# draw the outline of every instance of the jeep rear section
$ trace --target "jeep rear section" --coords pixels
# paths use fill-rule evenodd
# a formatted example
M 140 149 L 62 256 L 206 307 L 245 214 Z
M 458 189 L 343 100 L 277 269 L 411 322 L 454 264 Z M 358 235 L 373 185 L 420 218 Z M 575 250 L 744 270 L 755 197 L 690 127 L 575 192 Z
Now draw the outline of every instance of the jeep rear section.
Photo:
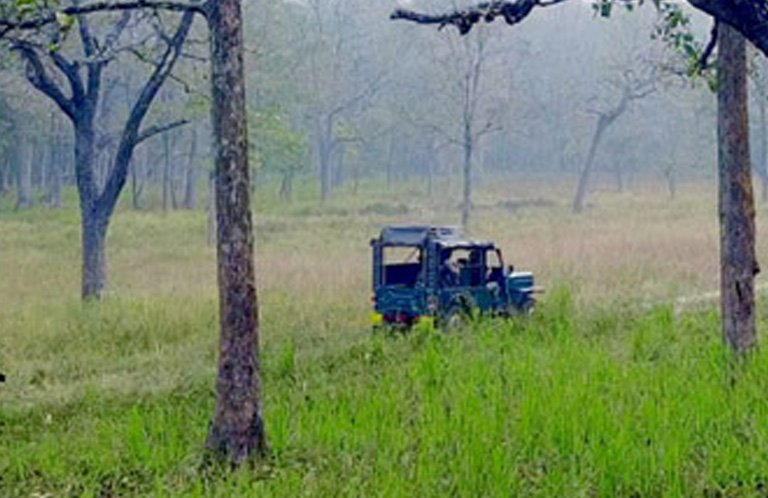
M 426 276 L 428 251 L 426 246 L 428 240 L 427 229 L 422 227 L 400 227 L 396 228 L 385 228 L 379 237 L 371 241 L 373 252 L 373 279 L 374 323 L 411 325 L 425 315 L 428 308 Z

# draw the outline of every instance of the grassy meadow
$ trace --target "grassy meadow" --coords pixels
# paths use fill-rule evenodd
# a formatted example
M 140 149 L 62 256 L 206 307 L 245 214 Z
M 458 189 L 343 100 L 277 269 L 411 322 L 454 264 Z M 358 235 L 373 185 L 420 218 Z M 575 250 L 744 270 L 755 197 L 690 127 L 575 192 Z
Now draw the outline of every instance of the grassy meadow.
M 533 271 L 548 291 L 533 318 L 513 321 L 483 320 L 450 337 L 425 329 L 394 337 L 369 334 L 370 258 L 368 240 L 389 223 L 456 223 L 456 202 L 435 194 L 430 198 L 420 184 L 363 184 L 357 195 L 347 189 L 321 205 L 309 185 L 297 186 L 297 198 L 291 205 L 277 201 L 273 186 L 259 188 L 256 197 L 257 261 L 262 319 L 266 423 L 272 451 L 269 459 L 233 473 L 202 466 L 202 447 L 213 402 L 217 332 L 214 250 L 206 244 L 206 213 L 119 210 L 108 239 L 109 293 L 102 303 L 79 303 L 79 215 L 71 192 L 66 210 L 13 212 L 11 199 L 0 200 L 0 370 L 9 376 L 0 390 L 0 497 L 279 496 L 401 496 L 768 497 L 768 355 L 763 348 L 743 363 L 734 363 L 720 343 L 716 302 L 679 307 L 679 300 L 716 290 L 718 278 L 718 231 L 714 188 L 705 184 L 683 185 L 676 200 L 666 198 L 662 185 L 636 185 L 631 194 L 597 190 L 587 211 L 577 217 L 569 213 L 570 184 L 545 178 L 508 177 L 479 187 L 472 232 L 493 239 L 504 249 L 507 263 Z M 759 233 L 764 233 L 768 207 L 758 207 Z M 767 329 L 766 301 L 759 304 L 760 331 Z M 760 237 L 760 261 L 768 261 L 768 247 Z M 456 190 L 458 186 L 438 185 L 435 190 Z

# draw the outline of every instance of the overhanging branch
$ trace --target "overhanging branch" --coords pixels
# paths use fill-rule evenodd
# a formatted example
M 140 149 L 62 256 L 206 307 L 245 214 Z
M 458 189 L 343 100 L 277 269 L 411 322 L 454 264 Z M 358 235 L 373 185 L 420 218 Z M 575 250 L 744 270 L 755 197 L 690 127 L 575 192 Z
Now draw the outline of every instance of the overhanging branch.
M 405 9 L 398 9 L 389 16 L 391 20 L 405 20 L 422 24 L 437 24 L 439 29 L 452 25 L 456 27 L 462 35 L 469 33 L 474 25 L 482 21 L 489 23 L 494 21 L 498 17 L 502 18 L 510 25 L 517 24 L 523 20 L 532 12 L 535 7 L 546 7 L 564 3 L 571 0 L 519 0 L 515 1 L 497 1 L 483 2 L 477 5 L 446 14 L 436 15 L 420 13 Z
M 711 31 L 710 39 L 703 52 L 698 62 L 699 70 L 701 72 L 706 71 L 710 66 L 710 59 L 713 53 L 718 41 L 719 22 L 716 18 Z
M 509 24 L 517 24 L 527 17 L 537 7 L 548 7 L 571 1 L 571 0 L 496 0 L 483 2 L 471 7 L 444 14 L 431 14 L 421 13 L 406 9 L 398 9 L 389 16 L 392 20 L 405 20 L 422 24 L 438 25 L 438 29 L 452 25 L 456 27 L 462 35 L 470 32 L 474 25 L 482 21 L 491 22 L 500 16 Z M 768 9 L 765 1 L 727 0 L 685 0 L 693 7 L 710 15 L 719 22 L 728 23 L 739 31 L 768 57 Z M 632 4 L 637 0 L 597 0 L 610 6 L 612 2 L 628 5 Z M 663 0 L 652 0 L 657 8 L 664 4 Z
M 40 15 L 21 20 L 7 19 L 0 18 L 0 38 L 12 31 L 25 31 L 38 29 L 57 22 L 61 16 L 80 16 L 97 13 L 127 11 L 142 9 L 150 9 L 180 12 L 192 12 L 207 15 L 209 8 L 209 0 L 202 2 L 188 2 L 168 0 L 129 0 L 118 2 L 103 0 L 83 5 L 79 4 L 57 10 L 41 11 Z

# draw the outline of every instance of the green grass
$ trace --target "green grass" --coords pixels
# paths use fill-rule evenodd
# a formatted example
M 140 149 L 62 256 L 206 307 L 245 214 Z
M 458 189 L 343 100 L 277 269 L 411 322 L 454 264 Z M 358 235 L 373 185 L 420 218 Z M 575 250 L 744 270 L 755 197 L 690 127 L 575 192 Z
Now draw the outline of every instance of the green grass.
M 407 336 L 371 336 L 346 348 L 302 361 L 292 340 L 265 352 L 266 419 L 272 451 L 271 457 L 255 467 L 228 474 L 203 469 L 201 448 L 212 403 L 210 372 L 196 376 L 166 392 L 128 397 L 90 390 L 74 403 L 0 412 L 0 488 L 2 497 L 53 496 L 762 496 L 768 483 L 768 356 L 762 350 L 742 364 L 731 360 L 717 339 L 717 316 L 708 313 L 677 317 L 666 307 L 643 311 L 577 313 L 569 293 L 560 289 L 532 320 L 477 322 L 460 334 L 448 337 L 422 329 Z M 113 350 L 153 348 L 150 336 L 171 338 L 161 319 L 148 321 Z M 103 323 L 83 318 L 81 335 L 97 338 L 104 335 Z M 99 345 L 106 355 L 113 346 Z
M 133 212 L 123 207 L 116 216 L 108 240 L 109 292 L 103 303 L 83 305 L 78 301 L 78 216 L 69 191 L 67 210 L 14 212 L 8 197 L 0 203 L 0 369 L 10 377 L 0 389 L 0 498 L 32 497 L 257 496 L 360 496 L 768 497 L 768 354 L 762 348 L 745 361 L 735 362 L 721 346 L 717 313 L 712 309 L 675 315 L 671 303 L 676 296 L 709 291 L 716 280 L 716 218 L 709 190 L 691 187 L 673 204 L 657 193 L 595 194 L 595 207 L 578 218 L 567 213 L 567 204 L 512 213 L 496 205 L 504 199 L 556 198 L 568 189 L 560 185 L 513 182 L 479 192 L 475 231 L 501 242 L 510 262 L 533 271 L 549 290 L 534 318 L 516 321 L 483 320 L 450 337 L 419 329 L 406 336 L 371 335 L 365 322 L 369 308 L 369 239 L 382 224 L 402 222 L 450 222 L 457 217 L 449 198 L 425 198 L 416 184 L 386 192 L 377 184 L 364 184 L 360 196 L 344 192 L 321 206 L 309 186 L 297 185 L 296 203 L 276 203 L 273 190 L 261 189 L 256 199 L 258 281 L 262 311 L 266 423 L 272 450 L 268 460 L 234 473 L 202 467 L 202 449 L 212 408 L 217 334 L 214 250 L 206 245 L 206 218 L 204 212 Z M 760 331 L 765 331 L 767 302 L 759 303 Z

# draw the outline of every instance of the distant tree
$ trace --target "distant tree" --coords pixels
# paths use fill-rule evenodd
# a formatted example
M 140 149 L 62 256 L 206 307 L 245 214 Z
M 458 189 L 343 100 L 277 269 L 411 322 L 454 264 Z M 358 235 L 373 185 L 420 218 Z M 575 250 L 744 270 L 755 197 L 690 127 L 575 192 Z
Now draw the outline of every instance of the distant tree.
M 293 193 L 293 183 L 296 176 L 307 169 L 307 145 L 303 135 L 291 128 L 286 117 L 280 108 L 273 107 L 262 111 L 253 111 L 251 114 L 253 126 L 250 127 L 252 140 L 251 141 L 252 147 L 256 161 L 266 173 L 273 173 L 278 175 L 280 179 L 279 195 L 281 199 L 291 202 Z
M 482 114 L 482 99 L 487 99 L 488 94 L 482 92 L 484 71 L 488 60 L 488 54 L 486 48 L 486 41 L 481 33 L 473 39 L 468 39 L 463 47 L 463 51 L 455 53 L 462 66 L 458 74 L 458 85 L 460 92 L 460 133 L 457 141 L 461 146 L 463 153 L 462 173 L 463 181 L 463 191 L 461 209 L 461 226 L 465 228 L 469 226 L 472 203 L 472 181 L 473 165 L 479 140 L 486 134 L 499 128 L 498 114 L 493 112 Z
M 584 201 L 587 195 L 598 149 L 605 134 L 616 121 L 629 110 L 633 102 L 645 98 L 656 91 L 657 75 L 654 66 L 641 58 L 622 68 L 617 79 L 604 82 L 610 86 L 612 91 L 603 91 L 610 93 L 615 93 L 619 95 L 611 95 L 615 102 L 610 102 L 588 109 L 597 119 L 585 162 L 582 168 L 572 206 L 573 212 L 578 213 L 582 211 L 584 206 Z
M 301 5 L 304 11 L 302 27 L 306 33 L 303 38 L 302 51 L 306 54 L 298 73 L 305 83 L 304 114 L 311 130 L 312 143 L 311 148 L 320 182 L 321 199 L 326 200 L 338 184 L 337 167 L 343 159 L 344 146 L 347 142 L 342 132 L 356 119 L 367 113 L 374 104 L 374 100 L 386 85 L 384 71 L 362 54 L 360 49 L 361 43 L 370 43 L 365 34 L 369 28 L 360 21 L 364 10 L 361 5 L 341 0 L 309 0 Z
M 127 180 L 128 170 L 136 146 L 145 140 L 180 124 L 180 122 L 142 128 L 143 122 L 156 96 L 176 63 L 193 21 L 192 13 L 185 13 L 173 35 L 158 37 L 166 44 L 154 61 L 153 71 L 141 89 L 125 122 L 110 170 L 99 182 L 96 135 L 98 111 L 104 99 L 104 85 L 106 69 L 118 58 L 121 36 L 131 20 L 131 14 L 126 11 L 106 29 L 95 29 L 84 15 L 70 16 L 60 14 L 56 23 L 46 25 L 47 30 L 32 28 L 5 32 L 5 40 L 22 58 L 29 83 L 53 102 L 70 121 L 74 129 L 75 170 L 80 201 L 82 240 L 82 299 L 100 298 L 106 283 L 106 268 L 105 245 L 108 228 L 121 192 Z M 77 33 L 77 44 L 69 51 L 68 36 L 72 30 Z M 0 19 L 0 26 L 9 21 Z
M 505 93 L 506 88 L 500 88 L 493 69 L 500 66 L 500 56 L 505 54 L 492 44 L 495 40 L 489 31 L 478 30 L 467 37 L 459 41 L 446 37 L 431 47 L 435 58 L 434 64 L 439 67 L 429 85 L 422 84 L 425 93 L 419 95 L 421 101 L 416 103 L 406 102 L 400 104 L 402 116 L 412 127 L 438 137 L 441 142 L 460 150 L 461 193 L 461 226 L 469 227 L 472 209 L 473 181 L 479 148 L 484 137 L 503 128 L 503 116 L 508 97 Z M 422 71 L 415 70 L 415 78 L 429 81 Z M 426 62 L 420 61 L 419 65 L 427 69 L 431 69 Z M 428 147 L 434 149 L 434 139 Z
M 675 161 L 670 161 L 666 162 L 662 162 L 659 167 L 659 171 L 666 182 L 668 193 L 671 200 L 675 200 L 677 193 L 677 179 L 678 175 Z

